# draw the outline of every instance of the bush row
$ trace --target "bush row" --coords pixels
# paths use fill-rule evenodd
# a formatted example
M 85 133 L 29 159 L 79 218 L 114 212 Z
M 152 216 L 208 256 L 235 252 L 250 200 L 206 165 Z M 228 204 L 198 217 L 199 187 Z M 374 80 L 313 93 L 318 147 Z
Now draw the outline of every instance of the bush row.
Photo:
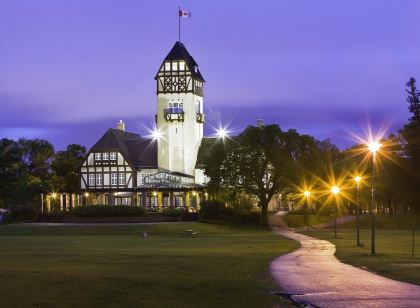
M 70 213 L 78 217 L 123 217 L 142 216 L 146 216 L 147 214 L 144 208 L 140 207 L 132 206 L 124 206 L 120 205 L 116 206 L 102 205 L 97 205 L 93 206 L 82 206 L 74 208 Z
M 199 218 L 203 220 L 219 220 L 233 222 L 238 223 L 253 224 L 257 225 L 261 223 L 261 213 L 256 211 L 246 212 L 230 207 L 225 206 L 223 202 L 215 200 L 210 201 L 206 201 L 201 204 L 201 208 L 199 214 Z

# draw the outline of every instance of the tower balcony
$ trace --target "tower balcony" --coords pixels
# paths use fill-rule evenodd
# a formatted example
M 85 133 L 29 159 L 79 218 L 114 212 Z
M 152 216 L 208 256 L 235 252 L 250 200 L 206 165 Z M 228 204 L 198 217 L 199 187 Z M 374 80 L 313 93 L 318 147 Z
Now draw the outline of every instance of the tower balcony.
M 164 117 L 167 122 L 175 122 L 173 121 L 180 122 L 184 122 L 184 113 L 183 108 L 182 108 L 176 107 L 178 108 L 170 108 L 164 109 Z
M 205 114 L 203 113 L 196 113 L 196 119 L 198 123 L 205 123 Z

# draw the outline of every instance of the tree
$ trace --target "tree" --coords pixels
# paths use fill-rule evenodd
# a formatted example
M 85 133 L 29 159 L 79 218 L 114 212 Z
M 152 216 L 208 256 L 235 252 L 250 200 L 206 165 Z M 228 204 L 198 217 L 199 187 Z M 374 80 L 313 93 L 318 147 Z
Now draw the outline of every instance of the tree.
M 267 213 L 268 205 L 271 199 L 275 194 L 279 193 L 282 188 L 286 186 L 288 176 L 293 173 L 291 169 L 293 165 L 292 160 L 286 149 L 286 139 L 277 125 L 270 125 L 262 127 L 256 127 L 250 126 L 245 129 L 235 141 L 231 143 L 228 149 L 222 151 L 220 147 L 215 148 L 213 159 L 208 160 L 206 164 L 206 174 L 210 176 L 213 187 L 218 185 L 222 189 L 237 192 L 235 193 L 244 192 L 258 198 L 258 204 L 262 211 L 262 226 L 268 226 L 268 217 Z
M 51 178 L 51 165 L 54 153 L 54 149 L 51 143 L 42 139 L 28 139 L 22 138 L 17 141 L 17 145 L 19 149 L 20 163 L 22 167 L 22 173 L 16 186 L 14 193 L 16 202 L 23 204 L 34 204 L 39 198 L 39 194 L 50 190 Z
M 407 170 L 412 171 L 407 174 L 409 178 L 409 185 L 406 189 L 407 194 L 410 196 L 412 206 L 417 206 L 417 211 L 420 211 L 420 206 L 418 202 L 420 198 L 420 192 L 419 188 L 420 182 L 420 175 L 418 170 L 420 170 L 420 93 L 416 87 L 416 80 L 411 77 L 408 83 L 406 91 L 408 94 L 407 101 L 409 104 L 408 108 L 411 114 L 408 125 L 407 123 L 400 132 L 403 138 L 403 150 L 405 154 Z
M 2 200 L 2 205 L 8 207 L 10 206 L 10 202 L 13 197 L 12 191 L 16 190 L 12 187 L 16 186 L 19 179 L 23 172 L 19 153 L 19 149 L 16 142 L 12 140 L 4 138 L 0 140 L 0 197 Z
M 75 144 L 70 144 L 65 151 L 58 151 L 54 156 L 51 167 L 52 169 L 53 183 L 54 189 L 61 191 L 72 192 L 76 192 L 79 188 L 79 177 L 77 172 L 81 163 L 86 155 L 86 148 L 83 146 Z
M 417 90 L 416 83 L 416 79 L 412 77 L 409 80 L 406 85 L 407 87 L 406 92 L 408 93 L 407 100 L 408 104 L 409 102 L 409 110 L 412 115 L 409 119 L 411 123 L 415 122 L 419 123 L 420 121 L 420 91 Z

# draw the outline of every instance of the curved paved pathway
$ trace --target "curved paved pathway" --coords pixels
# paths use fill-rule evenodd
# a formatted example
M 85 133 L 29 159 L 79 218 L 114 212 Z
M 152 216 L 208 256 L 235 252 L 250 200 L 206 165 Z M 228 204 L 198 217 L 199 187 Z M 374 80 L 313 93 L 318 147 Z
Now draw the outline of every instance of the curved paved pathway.
M 272 274 L 277 283 L 281 286 L 284 292 L 292 295 L 293 301 L 307 303 L 317 307 L 420 307 L 420 286 L 413 285 L 392 280 L 340 262 L 334 255 L 336 247 L 328 241 L 320 240 L 290 231 L 273 227 L 274 232 L 285 237 L 299 241 L 302 247 L 294 252 L 280 257 L 272 261 L 270 268 Z

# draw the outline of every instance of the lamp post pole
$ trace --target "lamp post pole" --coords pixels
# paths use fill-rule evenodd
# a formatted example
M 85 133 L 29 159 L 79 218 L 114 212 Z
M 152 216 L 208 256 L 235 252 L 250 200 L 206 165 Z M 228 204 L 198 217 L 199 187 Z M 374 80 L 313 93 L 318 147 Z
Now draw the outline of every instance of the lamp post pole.
M 309 191 L 305 191 L 304 194 L 306 198 L 306 202 L 304 206 L 304 223 L 306 227 L 306 231 L 309 231 L 308 220 L 308 216 L 309 200 L 310 193 Z
M 336 195 L 334 195 L 335 207 L 335 239 L 337 239 L 337 231 L 338 227 L 337 223 L 338 215 L 338 211 L 337 200 Z
M 374 210 L 375 206 L 375 197 L 376 167 L 376 150 L 371 153 L 373 154 L 372 159 L 372 183 L 371 212 L 371 255 L 376 255 L 376 235 L 375 216 Z
M 360 246 L 360 223 L 359 219 L 360 209 L 360 181 L 361 179 L 358 175 L 356 178 L 355 176 L 357 194 L 356 205 L 356 232 L 357 242 L 357 246 Z
M 334 197 L 335 213 L 334 227 L 335 235 L 335 239 L 337 239 L 337 234 L 338 224 L 337 219 L 338 221 L 338 209 L 337 198 L 337 194 L 338 194 L 340 190 L 339 187 L 335 186 L 334 185 L 331 189 L 331 191 Z

